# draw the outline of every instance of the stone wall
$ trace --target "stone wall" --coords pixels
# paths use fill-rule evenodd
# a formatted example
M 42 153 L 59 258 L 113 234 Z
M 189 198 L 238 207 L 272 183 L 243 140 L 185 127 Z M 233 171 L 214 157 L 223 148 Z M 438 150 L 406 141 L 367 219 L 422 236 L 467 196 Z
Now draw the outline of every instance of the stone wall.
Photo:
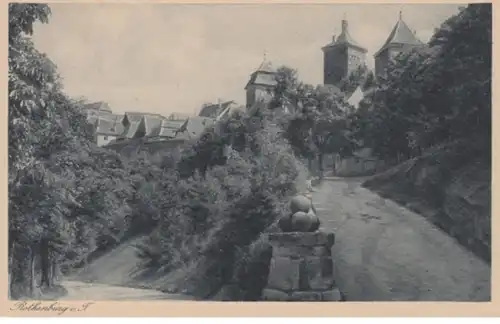
M 333 261 L 331 250 L 334 243 L 334 234 L 321 231 L 314 232 L 284 232 L 269 234 L 269 241 L 272 247 L 272 255 L 267 285 L 263 292 L 263 299 L 267 301 L 342 301 L 342 297 L 335 281 Z

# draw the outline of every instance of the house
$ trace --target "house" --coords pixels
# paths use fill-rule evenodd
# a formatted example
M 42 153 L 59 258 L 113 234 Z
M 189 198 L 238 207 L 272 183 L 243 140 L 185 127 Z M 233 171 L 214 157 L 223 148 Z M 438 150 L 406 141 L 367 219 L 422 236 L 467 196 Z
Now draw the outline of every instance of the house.
M 199 116 L 195 116 L 190 118 L 181 126 L 177 132 L 177 136 L 174 138 L 178 139 L 189 140 L 198 138 L 206 129 L 208 127 L 214 124 L 217 121 L 213 118 Z
M 153 134 L 158 135 L 160 132 L 157 130 L 161 128 L 162 121 L 167 118 L 159 114 L 150 113 L 132 112 L 126 112 L 123 118 L 122 122 L 124 127 L 124 131 L 121 135 L 121 137 L 126 139 L 139 138 L 149 136 Z
M 96 142 L 98 146 L 104 146 L 111 142 L 115 140 L 123 133 L 124 129 L 122 122 L 123 115 L 117 115 L 111 114 L 109 115 L 99 116 L 96 121 Z
M 155 134 L 151 134 L 152 137 L 157 136 L 161 138 L 174 138 L 176 137 L 179 130 L 183 125 L 186 121 L 178 120 L 163 120 L 161 125 L 158 131 L 158 134 L 154 133 Z
M 250 76 L 250 78 L 245 87 L 246 95 L 246 105 L 247 111 L 250 111 L 260 104 L 266 105 L 270 103 L 273 97 L 275 89 L 277 85 L 276 75 L 276 71 L 270 62 L 264 58 L 263 62 L 261 64 Z
M 216 104 L 209 104 L 203 105 L 198 116 L 203 117 L 212 118 L 216 120 L 219 120 L 229 115 L 234 110 L 238 109 L 236 104 L 233 100 L 223 102 L 219 99 Z

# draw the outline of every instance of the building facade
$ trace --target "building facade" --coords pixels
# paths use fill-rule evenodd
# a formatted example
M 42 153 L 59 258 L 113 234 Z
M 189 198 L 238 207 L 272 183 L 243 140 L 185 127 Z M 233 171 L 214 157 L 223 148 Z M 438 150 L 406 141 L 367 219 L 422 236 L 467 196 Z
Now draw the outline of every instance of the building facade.
M 389 62 L 402 53 L 407 53 L 418 47 L 422 47 L 424 43 L 416 37 L 416 31 L 412 31 L 402 18 L 402 13 L 400 12 L 398 20 L 385 42 L 379 50 L 374 54 L 375 64 L 375 75 L 379 77 L 385 74 Z
M 264 60 L 261 65 L 251 74 L 250 79 L 245 87 L 246 95 L 246 109 L 249 110 L 256 105 L 260 103 L 265 104 L 270 103 L 273 97 L 275 89 L 277 85 L 276 76 L 276 71 L 270 62 L 265 59 Z
M 349 29 L 348 21 L 344 19 L 341 26 L 341 33 L 337 38 L 333 35 L 332 42 L 322 48 L 324 60 L 324 67 L 323 71 L 324 75 L 324 84 L 338 86 L 340 82 L 351 73 L 359 68 L 360 66 L 365 65 L 367 49 L 362 46 L 357 42 L 353 38 L 350 34 Z

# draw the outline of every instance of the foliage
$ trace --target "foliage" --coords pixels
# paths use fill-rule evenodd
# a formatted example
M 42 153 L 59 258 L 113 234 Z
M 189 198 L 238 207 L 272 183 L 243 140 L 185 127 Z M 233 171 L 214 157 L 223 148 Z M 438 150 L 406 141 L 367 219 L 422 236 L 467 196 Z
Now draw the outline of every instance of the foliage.
M 100 246 L 105 246 L 117 241 L 127 230 L 126 216 L 131 212 L 126 200 L 131 196 L 131 188 L 127 179 L 127 169 L 119 156 L 96 147 L 92 142 L 92 129 L 82 111 L 82 102 L 70 99 L 64 94 L 55 65 L 47 56 L 36 49 L 29 37 L 33 31 L 33 23 L 37 21 L 47 24 L 51 9 L 45 4 L 9 4 L 9 115 L 8 121 L 9 148 L 9 274 L 12 281 L 11 292 L 17 291 L 16 298 L 26 294 L 34 295 L 35 291 L 26 291 L 25 287 L 34 287 L 35 273 L 30 273 L 25 259 L 30 258 L 32 263 L 39 258 L 41 266 L 32 268 L 41 270 L 42 286 L 51 286 L 54 274 L 50 269 L 56 264 L 60 265 L 77 262 Z
M 359 139 L 370 143 L 378 155 L 388 158 L 417 156 L 425 149 L 441 143 L 480 133 L 484 140 L 484 153 L 488 156 L 491 133 L 491 4 L 472 4 L 444 22 L 432 38 L 427 47 L 397 57 L 388 68 L 387 75 L 377 80 L 377 88 L 372 105 L 366 109 L 360 110 L 352 119 Z
M 178 268 L 193 269 L 192 264 L 201 260 L 206 260 L 204 268 L 196 267 L 196 280 L 210 282 L 217 286 L 231 279 L 241 251 L 254 242 L 265 229 L 275 222 L 283 213 L 288 197 L 298 191 L 297 183 L 305 181 L 305 172 L 292 154 L 291 149 L 282 136 L 279 128 L 269 121 L 266 116 L 251 116 L 237 111 L 226 120 L 222 120 L 212 128 L 207 130 L 203 136 L 184 151 L 177 165 L 178 174 L 175 169 L 169 171 L 180 176 L 175 182 L 176 191 L 171 193 L 175 202 L 170 208 L 163 209 L 157 227 L 146 243 L 139 246 L 139 255 L 145 259 L 147 263 L 161 271 L 171 271 Z
M 284 130 L 285 136 L 292 146 L 296 154 L 309 160 L 318 158 L 320 170 L 322 170 L 323 158 L 324 154 L 332 154 L 349 155 L 357 145 L 348 128 L 348 116 L 352 113 L 352 109 L 344 100 L 344 96 L 333 88 L 329 86 L 314 86 L 299 82 L 295 71 L 283 66 L 278 72 L 278 90 L 277 95 L 281 104 L 285 103 L 292 108 L 292 115 L 281 116 L 280 123 Z M 351 87 L 356 87 L 360 81 L 361 76 L 365 73 L 363 69 L 359 69 L 356 74 L 346 81 L 345 88 L 350 81 Z

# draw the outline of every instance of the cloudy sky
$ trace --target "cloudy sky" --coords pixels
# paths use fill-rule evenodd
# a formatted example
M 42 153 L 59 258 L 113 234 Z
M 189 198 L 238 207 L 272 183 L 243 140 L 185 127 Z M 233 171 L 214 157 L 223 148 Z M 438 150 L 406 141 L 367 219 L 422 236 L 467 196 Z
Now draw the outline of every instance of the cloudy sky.
M 398 18 L 398 12 L 402 10 L 404 19 L 423 41 L 427 41 L 437 27 L 446 19 L 457 12 L 459 5 L 446 4 L 364 5 L 330 5 L 257 4 L 249 5 L 127 4 L 51 3 L 52 15 L 49 25 L 36 25 L 34 40 L 37 48 L 46 53 L 57 64 L 68 94 L 77 97 L 83 96 L 92 101 L 107 101 L 114 112 L 137 111 L 167 114 L 174 112 L 195 113 L 204 102 L 215 102 L 218 98 L 235 100 L 243 105 L 245 98 L 244 87 L 250 74 L 262 61 L 264 51 L 275 66 L 285 64 L 298 69 L 301 80 L 314 84 L 322 83 L 322 47 L 331 40 L 332 35 L 339 35 L 342 16 L 347 18 L 351 35 L 368 49 L 368 65 L 373 66 L 372 56 L 384 42 Z

